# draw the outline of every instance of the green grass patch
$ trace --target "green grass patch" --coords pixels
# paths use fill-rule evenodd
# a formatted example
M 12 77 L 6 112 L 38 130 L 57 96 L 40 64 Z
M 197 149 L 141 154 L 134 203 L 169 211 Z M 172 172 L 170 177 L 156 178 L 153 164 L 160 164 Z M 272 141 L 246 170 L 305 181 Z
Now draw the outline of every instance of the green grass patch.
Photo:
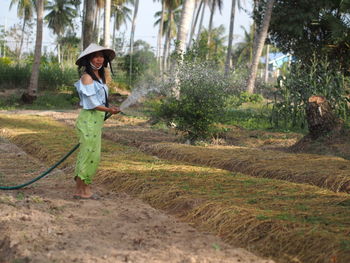
M 31 104 L 23 104 L 20 100 L 22 93 L 18 92 L 9 96 L 5 96 L 0 98 L 0 110 L 13 110 L 17 109 L 36 110 L 61 110 L 72 109 L 76 108 L 79 99 L 76 94 L 72 93 L 71 91 L 59 92 L 53 92 L 48 91 L 44 92 L 41 92 L 36 100 Z

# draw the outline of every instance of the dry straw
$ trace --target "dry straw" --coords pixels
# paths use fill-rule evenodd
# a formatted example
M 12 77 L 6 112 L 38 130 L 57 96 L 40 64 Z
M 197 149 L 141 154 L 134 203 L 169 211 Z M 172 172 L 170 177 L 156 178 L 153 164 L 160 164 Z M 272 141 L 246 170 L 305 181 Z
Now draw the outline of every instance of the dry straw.
M 96 181 L 113 191 L 125 191 L 146 201 L 154 206 L 174 213 L 199 228 L 216 233 L 229 243 L 247 248 L 264 256 L 274 258 L 278 262 L 329 262 L 346 263 L 350 262 L 350 199 L 347 193 L 338 193 L 305 184 L 297 184 L 287 181 L 247 176 L 237 173 L 233 174 L 224 170 L 187 164 L 183 162 L 173 162 L 163 161 L 153 156 L 147 155 L 132 147 L 119 145 L 105 140 L 103 144 L 102 160 Z M 157 144 L 152 147 L 148 145 L 146 150 L 158 155 L 185 161 L 221 166 L 226 169 L 247 169 L 256 176 L 267 176 L 271 166 L 275 177 L 298 181 L 303 179 L 302 162 L 298 157 L 293 158 L 294 167 L 285 168 L 282 163 L 290 162 L 289 154 L 271 155 L 269 151 L 263 152 L 236 147 L 226 151 L 219 148 L 206 149 L 173 144 Z M 50 164 L 57 160 L 57 156 L 62 156 L 76 141 L 74 130 L 48 118 L 29 116 L 13 116 L 0 115 L 0 135 L 4 136 L 19 145 L 34 156 Z M 304 154 L 304 164 L 321 165 L 325 160 L 320 157 L 314 158 L 309 163 Z M 327 181 L 325 172 L 320 183 L 340 187 L 341 183 Z M 346 165 L 340 158 L 333 158 L 328 162 Z M 69 158 L 66 166 L 74 164 L 75 158 Z M 308 184 L 318 176 L 310 175 Z M 236 160 L 230 167 L 226 167 L 231 160 Z M 323 164 L 325 170 L 327 165 Z

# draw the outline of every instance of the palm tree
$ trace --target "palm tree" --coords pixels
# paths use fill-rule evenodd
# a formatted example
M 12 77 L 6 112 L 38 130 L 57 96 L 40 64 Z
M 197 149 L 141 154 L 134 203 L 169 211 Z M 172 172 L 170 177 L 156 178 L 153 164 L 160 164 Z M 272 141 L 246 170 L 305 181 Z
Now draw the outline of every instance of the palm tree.
M 195 0 L 184 0 L 183 6 L 182 8 L 181 19 L 177 37 L 177 53 L 180 54 L 180 61 L 178 62 L 182 63 L 183 55 L 184 51 L 185 53 L 186 42 L 189 30 L 190 30 L 190 25 L 192 20 L 194 7 L 195 7 Z
M 60 49 L 59 45 L 59 41 L 63 34 L 66 30 L 68 28 L 74 29 L 73 20 L 77 15 L 76 9 L 74 5 L 74 0 L 67 1 L 63 0 L 55 0 L 49 2 L 45 8 L 49 12 L 44 18 L 47 23 L 49 28 L 57 35 L 58 39 L 57 43 L 58 57 L 59 63 L 61 60 Z
M 223 6 L 223 0 L 211 0 L 211 7 L 210 12 L 211 10 L 210 16 L 208 30 L 209 35 L 208 36 L 208 46 L 210 46 L 211 38 L 210 34 L 212 30 L 213 23 L 213 19 L 217 6 L 220 12 L 221 13 Z M 210 55 L 209 53 L 208 56 Z
M 229 76 L 228 75 L 230 68 L 231 57 L 232 47 L 233 38 L 234 24 L 235 13 L 236 5 L 236 0 L 232 0 L 231 12 L 230 19 L 229 38 L 228 46 L 227 51 L 225 66 L 225 76 Z
M 135 31 L 136 27 L 136 21 L 138 10 L 139 4 L 139 0 L 135 0 L 134 7 L 134 12 L 133 16 L 131 32 L 130 39 L 130 47 L 129 51 L 130 55 L 130 65 L 129 74 L 130 78 L 129 80 L 129 84 L 131 84 L 132 74 L 132 56 L 133 52 L 134 36 Z
M 202 6 L 202 12 L 199 26 L 198 28 L 197 37 L 196 41 L 198 42 L 199 41 L 202 29 L 203 22 L 204 18 L 206 5 L 208 3 L 207 1 L 209 0 L 201 0 L 203 5 Z
M 203 6 L 204 6 L 204 2 L 203 0 L 199 0 L 200 2 L 198 9 L 197 8 L 198 0 L 197 0 L 194 12 L 195 13 L 196 9 L 197 11 L 196 15 L 194 14 L 193 14 L 194 18 L 192 22 L 191 30 L 189 40 L 187 47 L 188 48 L 190 48 L 192 41 L 192 40 L 194 33 L 198 20 L 199 16 Z
M 20 59 L 22 54 L 21 50 L 22 50 L 24 36 L 25 26 L 28 21 L 32 19 L 34 10 L 34 5 L 33 0 L 12 0 L 10 4 L 9 10 L 10 9 L 11 9 L 13 5 L 17 3 L 17 16 L 23 19 L 22 24 L 22 31 L 20 43 L 19 52 L 19 57 Z
M 106 47 L 110 47 L 110 26 L 111 8 L 111 0 L 105 0 L 105 4 L 104 21 L 104 46 Z
M 166 36 L 164 45 L 163 56 L 163 63 L 162 68 L 163 68 L 162 72 L 166 70 L 168 66 L 168 61 L 170 50 L 170 43 L 172 38 L 176 36 L 177 29 L 176 27 L 177 23 L 175 23 L 175 16 L 176 10 L 181 4 L 181 0 L 165 0 L 165 5 L 167 10 L 168 20 L 168 24 L 166 32 Z
M 31 76 L 30 78 L 30 82 L 26 92 L 24 92 L 21 98 L 23 102 L 32 104 L 31 103 L 37 98 L 38 82 L 39 74 L 39 70 L 41 58 L 42 39 L 43 31 L 43 22 L 44 4 L 44 0 L 37 0 L 36 2 L 37 14 L 37 22 L 36 37 L 34 57 L 34 62 L 32 68 Z
M 242 8 L 241 4 L 241 0 L 232 0 L 231 13 L 230 20 L 229 39 L 226 57 L 225 68 L 225 76 L 227 76 L 229 72 L 231 66 L 232 52 L 232 45 L 234 34 L 234 22 L 235 16 L 236 4 L 238 5 L 238 9 L 241 10 Z
M 248 64 L 250 65 L 252 61 L 253 53 L 254 32 L 253 25 L 251 25 L 249 33 L 242 25 L 241 28 L 243 29 L 244 33 L 244 40 L 235 44 L 234 49 L 233 55 L 233 59 L 235 59 L 236 63 L 236 64 L 240 64 L 243 60 L 247 61 L 247 66 Z
M 157 61 L 160 71 L 161 69 L 161 64 L 162 66 L 161 57 L 161 45 L 163 33 L 164 18 L 166 14 L 166 11 L 165 0 L 158 0 L 153 0 L 153 2 L 157 1 L 158 2 L 160 1 L 161 3 L 162 8 L 161 9 L 161 17 L 159 25 L 157 40 L 157 51 L 156 53 Z
M 259 36 L 258 34 L 256 45 L 254 48 L 254 52 L 253 61 L 251 66 L 249 80 L 248 78 L 247 90 L 249 93 L 253 93 L 254 91 L 255 82 L 257 73 L 258 65 L 259 60 L 262 52 L 267 35 L 268 30 L 271 17 L 274 3 L 275 0 L 268 0 L 266 4 L 265 14 L 264 15 L 261 28 L 259 31 Z
M 123 24 L 127 24 L 127 21 L 131 21 L 131 9 L 126 6 L 127 3 L 132 3 L 132 0 L 118 0 L 112 2 L 112 14 L 114 17 L 113 30 L 112 45 L 114 49 L 115 47 L 115 39 L 116 31 L 119 31 L 120 29 Z
M 84 11 L 83 37 L 83 49 L 85 49 L 89 44 L 93 42 L 93 30 L 94 20 L 95 16 L 96 0 L 85 0 L 85 6 L 84 4 L 85 13 Z

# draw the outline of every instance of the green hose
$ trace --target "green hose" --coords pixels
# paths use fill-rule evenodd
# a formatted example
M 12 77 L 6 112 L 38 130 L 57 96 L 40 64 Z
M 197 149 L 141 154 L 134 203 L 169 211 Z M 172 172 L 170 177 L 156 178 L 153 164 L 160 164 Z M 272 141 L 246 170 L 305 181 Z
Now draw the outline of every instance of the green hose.
M 13 186 L 0 186 L 0 190 L 14 190 L 22 188 L 31 184 L 37 181 L 46 176 L 53 170 L 67 159 L 75 150 L 79 148 L 80 144 L 80 143 L 76 145 L 63 157 L 55 164 L 46 171 L 37 177 L 25 183 L 19 185 Z M 104 120 L 107 120 L 113 114 L 107 113 Z

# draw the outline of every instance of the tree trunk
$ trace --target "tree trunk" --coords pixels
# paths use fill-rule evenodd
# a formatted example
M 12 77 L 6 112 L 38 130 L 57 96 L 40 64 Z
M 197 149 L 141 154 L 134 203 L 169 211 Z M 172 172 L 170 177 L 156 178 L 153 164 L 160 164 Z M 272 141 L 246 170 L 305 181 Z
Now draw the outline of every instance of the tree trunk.
M 269 77 L 269 60 L 270 46 L 271 45 L 267 44 L 266 49 L 266 54 L 265 69 L 265 83 L 268 83 Z
M 163 57 L 163 70 L 165 73 L 168 69 L 168 58 L 170 51 L 171 33 L 171 29 L 173 21 L 173 14 L 171 9 L 169 9 L 169 23 L 167 31 L 167 35 L 166 35 L 164 48 Z
M 19 59 L 21 59 L 22 55 L 22 50 L 24 37 L 25 31 L 24 33 L 25 28 L 26 20 L 24 16 L 23 21 L 22 30 L 20 43 L 19 52 Z
M 211 58 L 210 57 L 210 53 L 211 37 L 212 27 L 213 23 L 213 19 L 215 11 L 215 1 L 212 1 L 212 6 L 210 16 L 208 28 L 208 37 L 207 42 L 208 50 L 207 59 Z
M 194 9 L 193 17 L 195 17 L 192 22 L 190 35 L 189 40 L 187 47 L 189 49 L 191 46 L 192 41 L 195 29 L 198 21 L 199 15 L 203 5 L 203 1 L 201 1 L 199 6 L 198 9 L 197 8 L 197 1 Z M 195 16 L 196 11 L 197 10 L 197 14 Z
M 165 1 L 162 1 L 162 10 L 161 17 L 158 34 L 157 43 L 157 59 L 159 66 L 159 68 L 162 75 L 163 71 L 164 70 L 162 65 L 163 65 L 161 53 L 161 49 L 164 24 L 164 20 L 166 8 L 165 5 Z
M 83 49 L 84 49 L 90 44 L 93 42 L 93 32 L 94 16 L 95 4 L 95 0 L 86 0 L 86 11 L 84 23 L 83 42 Z
M 247 89 L 248 93 L 253 93 L 254 91 L 255 84 L 258 66 L 259 65 L 259 61 L 264 45 L 266 39 L 270 21 L 272 13 L 274 2 L 276 0 L 269 0 L 267 3 L 262 25 L 261 30 L 259 30 L 259 35 L 257 40 L 257 44 L 253 53 L 253 59 L 250 71 L 250 75 L 248 80 Z
M 201 32 L 204 18 L 205 12 L 205 8 L 206 0 L 202 0 L 203 4 L 203 8 L 201 16 L 200 23 L 198 29 L 198 31 L 196 41 L 199 42 Z
M 36 2 L 37 6 L 37 21 L 36 38 L 34 58 L 30 80 L 30 82 L 26 92 L 24 92 L 21 98 L 24 103 L 27 103 L 32 104 L 35 99 L 37 98 L 38 84 L 39 73 L 41 57 L 42 42 L 43 28 L 43 22 L 44 4 L 44 0 L 39 0 Z
M 137 13 L 138 13 L 139 0 L 136 0 L 134 4 L 134 12 L 133 16 L 131 32 L 130 41 L 130 49 L 129 51 L 130 55 L 130 59 L 129 76 L 129 85 L 131 85 L 132 73 L 132 59 L 133 51 L 134 37 L 136 26 Z
M 321 96 L 310 96 L 306 110 L 309 134 L 312 139 L 316 139 L 329 133 L 333 131 L 340 131 L 343 126 L 343 121 L 337 118 L 333 112 L 330 104 L 325 97 Z
M 180 25 L 178 30 L 177 41 L 178 41 L 177 52 L 180 56 L 180 61 L 178 62 L 182 63 L 183 57 L 183 55 L 186 50 L 186 42 L 191 23 L 192 17 L 193 12 L 195 4 L 195 0 L 185 0 L 183 4 L 181 18 Z
M 110 47 L 110 26 L 111 8 L 111 0 L 105 0 L 105 5 L 104 22 L 104 46 L 106 47 Z
M 112 38 L 112 47 L 115 51 L 116 50 L 115 43 L 116 28 L 117 18 L 117 12 L 115 12 L 114 15 L 113 31 Z
M 230 21 L 229 38 L 227 51 L 225 67 L 225 76 L 227 77 L 229 74 L 230 69 L 231 65 L 231 61 L 232 45 L 233 40 L 234 24 L 236 4 L 236 0 L 232 0 L 232 3 Z

